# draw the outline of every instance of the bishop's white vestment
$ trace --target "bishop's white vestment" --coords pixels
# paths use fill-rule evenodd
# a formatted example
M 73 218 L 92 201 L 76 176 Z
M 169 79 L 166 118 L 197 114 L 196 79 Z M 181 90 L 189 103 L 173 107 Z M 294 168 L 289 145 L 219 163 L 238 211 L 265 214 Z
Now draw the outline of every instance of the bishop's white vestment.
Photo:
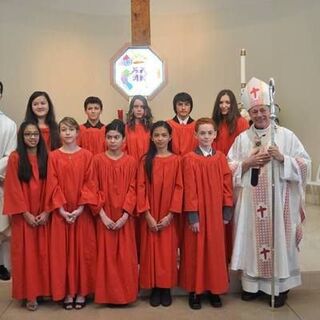
M 257 129 L 252 126 L 237 137 L 228 154 L 228 161 L 233 174 L 235 204 L 233 250 L 231 265 L 231 270 L 242 270 L 242 288 L 248 292 L 256 292 L 260 290 L 271 295 L 272 261 L 271 257 L 272 239 L 272 168 L 271 161 L 260 169 L 258 185 L 254 188 L 251 184 L 251 169 L 242 174 L 242 161 L 248 158 L 255 148 L 262 148 L 267 149 L 270 145 L 271 140 L 270 131 L 271 125 L 266 129 Z M 302 223 L 305 217 L 304 203 L 307 172 L 310 168 L 310 159 L 302 144 L 292 131 L 276 125 L 275 130 L 275 142 L 284 157 L 283 163 L 273 159 L 275 176 L 275 273 L 276 279 L 275 293 L 283 292 L 301 284 L 301 279 L 298 261 L 298 246 L 302 236 Z

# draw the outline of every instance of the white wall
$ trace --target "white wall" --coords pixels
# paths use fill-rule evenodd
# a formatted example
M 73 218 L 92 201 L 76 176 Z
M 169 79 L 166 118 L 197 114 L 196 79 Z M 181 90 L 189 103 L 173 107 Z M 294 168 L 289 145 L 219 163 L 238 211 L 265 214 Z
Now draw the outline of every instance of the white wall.
M 247 48 L 247 78 L 254 76 L 266 80 L 274 76 L 276 83 L 276 101 L 283 107 L 280 116 L 281 123 L 294 131 L 305 145 L 315 164 L 320 163 L 319 130 L 319 118 L 317 90 L 319 86 L 320 64 L 320 45 L 318 33 L 319 27 L 320 2 L 315 0 L 263 0 L 227 1 L 199 0 L 151 0 L 151 30 L 152 46 L 166 60 L 168 67 L 168 85 L 150 102 L 156 119 L 166 119 L 172 116 L 172 99 L 175 93 L 182 91 L 190 92 L 194 99 L 194 117 L 211 114 L 214 98 L 221 88 L 230 88 L 239 93 L 239 52 L 242 47 Z M 1 108 L 19 123 L 22 119 L 28 97 L 35 89 L 48 91 L 54 102 L 59 118 L 65 115 L 71 115 L 83 122 L 83 100 L 89 95 L 99 95 L 106 106 L 102 119 L 106 122 L 116 116 L 116 110 L 119 106 L 126 107 L 127 101 L 110 85 L 109 72 L 109 60 L 125 43 L 130 42 L 130 1 L 121 1 L 121 15 L 113 10 L 99 11 L 102 1 L 90 0 L 90 10 L 84 10 L 87 1 L 81 0 L 82 8 L 63 7 L 64 1 L 58 1 L 59 7 L 48 0 L 36 1 L 0 0 L 0 78 L 6 86 Z

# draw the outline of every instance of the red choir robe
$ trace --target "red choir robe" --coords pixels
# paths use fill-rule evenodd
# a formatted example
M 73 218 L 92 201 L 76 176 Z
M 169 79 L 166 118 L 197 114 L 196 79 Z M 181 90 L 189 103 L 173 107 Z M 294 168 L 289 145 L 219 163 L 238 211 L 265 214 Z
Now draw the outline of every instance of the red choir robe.
M 244 118 L 240 116 L 236 121 L 236 126 L 235 131 L 231 134 L 229 133 L 229 129 L 227 124 L 226 122 L 222 122 L 222 123 L 218 131 L 218 132 L 217 136 L 212 145 L 215 150 L 218 150 L 222 152 L 227 156 L 228 152 L 232 145 L 236 137 L 242 132 L 248 129 L 249 127 L 248 121 Z
M 141 124 L 135 124 L 135 128 L 129 128 L 127 124 L 126 126 L 126 130 L 125 134 L 126 138 L 125 149 L 127 153 L 135 158 L 138 162 L 140 161 L 142 156 L 147 153 L 149 147 L 150 139 L 150 131 L 147 131 L 143 125 Z
M 92 179 L 92 154 L 85 149 L 81 149 L 71 154 L 62 152 L 59 148 L 49 154 L 46 190 L 46 211 L 52 211 L 50 246 L 50 253 L 51 283 L 53 300 L 61 300 L 68 294 L 72 295 L 79 294 L 84 296 L 94 292 L 95 283 L 96 261 L 96 254 L 97 256 L 95 225 L 93 217 L 86 204 L 97 205 L 97 196 L 95 192 L 95 186 Z M 84 209 L 82 213 L 73 224 L 69 224 L 65 220 L 59 213 L 59 208 L 63 206 L 66 211 L 71 212 L 78 208 L 81 205 L 85 205 Z
M 227 156 L 228 152 L 232 145 L 236 137 L 242 132 L 248 129 L 249 127 L 248 121 L 244 118 L 240 116 L 236 121 L 236 126 L 235 131 L 231 134 L 229 134 L 229 129 L 226 122 L 222 122 L 218 132 L 217 136 L 212 145 L 213 148 L 222 152 Z M 232 220 L 229 224 L 225 225 L 226 237 L 226 257 L 228 262 L 230 261 L 232 253 L 232 235 L 233 225 Z
M 101 200 L 97 207 L 92 209 L 97 216 L 97 239 L 98 251 L 96 276 L 95 299 L 95 303 L 125 304 L 133 302 L 136 300 L 138 293 L 138 265 L 135 239 L 134 222 L 132 215 L 136 205 L 136 183 L 137 163 L 134 158 L 126 154 L 118 160 L 114 160 L 108 157 L 103 152 L 94 157 L 93 163 L 94 173 L 94 180 L 99 190 Z M 123 212 L 129 213 L 129 217 L 124 226 L 118 230 L 110 230 L 106 228 L 98 214 L 101 208 L 103 208 L 108 217 L 115 222 L 122 216 Z
M 142 124 L 135 124 L 135 128 L 130 128 L 126 124 L 126 137 L 124 149 L 128 154 L 132 156 L 140 163 L 142 156 L 146 154 L 148 150 L 150 141 L 150 131 L 147 131 Z M 140 217 L 136 215 L 135 218 L 135 229 L 136 243 L 138 255 L 139 258 L 140 252 L 139 254 L 140 246 L 140 237 L 141 233 L 140 228 Z
M 41 127 L 40 129 L 41 135 L 44 141 L 48 151 L 48 153 L 51 149 L 51 144 L 50 131 L 49 127 Z
M 141 217 L 141 236 L 140 259 L 140 286 L 143 288 L 152 288 L 156 287 L 165 288 L 171 288 L 177 286 L 177 258 L 178 240 L 176 220 L 176 213 L 181 213 L 183 190 L 180 157 L 173 154 L 167 157 L 155 157 L 153 161 L 153 166 L 152 183 L 150 184 L 146 175 L 144 167 L 144 160 L 140 164 L 138 175 L 137 208 L 137 213 L 143 213 L 149 210 L 154 219 L 158 222 L 170 212 L 174 214 L 170 225 L 157 232 L 152 232 L 149 228 L 146 220 L 144 216 Z
M 44 211 L 44 201 L 45 181 L 39 178 L 38 164 L 36 155 L 28 155 L 32 170 L 32 177 L 28 183 L 20 181 L 18 177 L 18 166 L 19 156 L 17 152 L 13 152 L 10 156 L 7 169 L 4 188 L 5 192 L 4 197 L 4 214 L 11 216 L 11 226 L 12 230 L 11 243 L 12 279 L 12 297 L 16 299 L 26 299 L 33 302 L 38 296 L 50 296 L 49 267 L 49 224 L 35 227 L 30 226 L 23 217 L 23 212 L 29 212 L 36 216 Z
M 195 137 L 195 121 L 192 122 L 185 125 L 181 124 L 180 124 L 173 119 L 167 121 L 167 123 L 171 126 L 172 130 L 172 148 L 174 153 L 182 156 L 191 151 L 194 150 L 197 144 L 197 141 Z
M 191 152 L 184 156 L 182 169 L 183 173 L 184 189 L 184 237 L 181 249 L 181 259 L 179 280 L 180 286 L 189 292 L 194 292 L 200 294 L 207 290 L 215 294 L 225 293 L 228 288 L 228 278 L 227 265 L 225 259 L 224 225 L 223 222 L 223 206 L 232 206 L 233 201 L 232 194 L 232 179 L 230 170 L 228 166 L 226 158 L 221 152 L 217 151 L 215 155 L 207 157 Z M 187 212 L 198 212 L 200 227 L 200 233 L 195 233 L 190 229 L 188 219 Z
M 77 141 L 79 146 L 90 151 L 93 155 L 103 152 L 106 150 L 105 126 L 101 124 L 100 126 L 94 127 L 84 124 L 80 126 L 80 130 Z

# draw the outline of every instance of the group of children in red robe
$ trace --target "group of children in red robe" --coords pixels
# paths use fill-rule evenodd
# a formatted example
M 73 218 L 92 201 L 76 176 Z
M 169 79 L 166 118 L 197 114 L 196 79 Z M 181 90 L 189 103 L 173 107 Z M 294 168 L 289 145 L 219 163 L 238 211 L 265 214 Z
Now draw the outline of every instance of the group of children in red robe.
M 64 117 L 57 127 L 55 123 L 52 102 L 45 92 L 37 92 L 30 98 L 25 121 L 20 127 L 18 135 L 18 149 L 10 155 L 5 184 L 5 198 L 4 213 L 12 216 L 12 254 L 13 298 L 26 300 L 28 310 L 36 310 L 38 306 L 37 297 L 50 295 L 54 301 L 62 300 L 65 310 L 81 309 L 85 306 L 87 295 L 94 294 L 95 303 L 122 305 L 134 302 L 137 298 L 139 288 L 151 289 L 150 302 L 152 306 L 168 306 L 172 304 L 171 289 L 179 285 L 189 293 L 189 306 L 194 309 L 201 309 L 201 295 L 207 292 L 209 300 L 214 307 L 222 307 L 219 295 L 227 292 L 228 286 L 224 225 L 232 219 L 232 189 L 231 174 L 224 154 L 212 147 L 218 131 L 215 122 L 210 118 L 204 118 L 194 121 L 189 117 L 193 104 L 191 96 L 186 93 L 178 93 L 174 99 L 175 118 L 167 122 L 159 121 L 152 124 L 152 113 L 145 98 L 137 95 L 131 100 L 126 125 L 120 120 L 115 120 L 105 126 L 99 121 L 103 103 L 96 97 L 88 97 L 85 102 L 85 111 L 88 117 L 88 122 L 81 126 L 72 118 Z

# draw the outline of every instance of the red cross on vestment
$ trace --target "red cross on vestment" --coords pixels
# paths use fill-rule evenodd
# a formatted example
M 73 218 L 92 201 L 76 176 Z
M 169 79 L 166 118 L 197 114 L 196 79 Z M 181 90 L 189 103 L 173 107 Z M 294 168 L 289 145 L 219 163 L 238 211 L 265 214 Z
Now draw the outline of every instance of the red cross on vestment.
M 261 204 L 258 210 L 257 208 L 257 212 L 259 212 L 261 216 L 261 218 L 264 218 L 264 211 L 268 210 L 266 209 L 268 208 L 262 207 Z
M 271 251 L 269 249 L 265 248 L 264 247 L 262 251 L 259 251 L 261 252 L 259 253 L 264 255 L 264 260 L 267 260 L 267 254 Z
M 254 99 L 258 98 L 257 97 L 257 92 L 261 90 L 258 88 L 253 87 L 251 91 L 250 90 L 250 94 L 253 94 L 254 95 Z

